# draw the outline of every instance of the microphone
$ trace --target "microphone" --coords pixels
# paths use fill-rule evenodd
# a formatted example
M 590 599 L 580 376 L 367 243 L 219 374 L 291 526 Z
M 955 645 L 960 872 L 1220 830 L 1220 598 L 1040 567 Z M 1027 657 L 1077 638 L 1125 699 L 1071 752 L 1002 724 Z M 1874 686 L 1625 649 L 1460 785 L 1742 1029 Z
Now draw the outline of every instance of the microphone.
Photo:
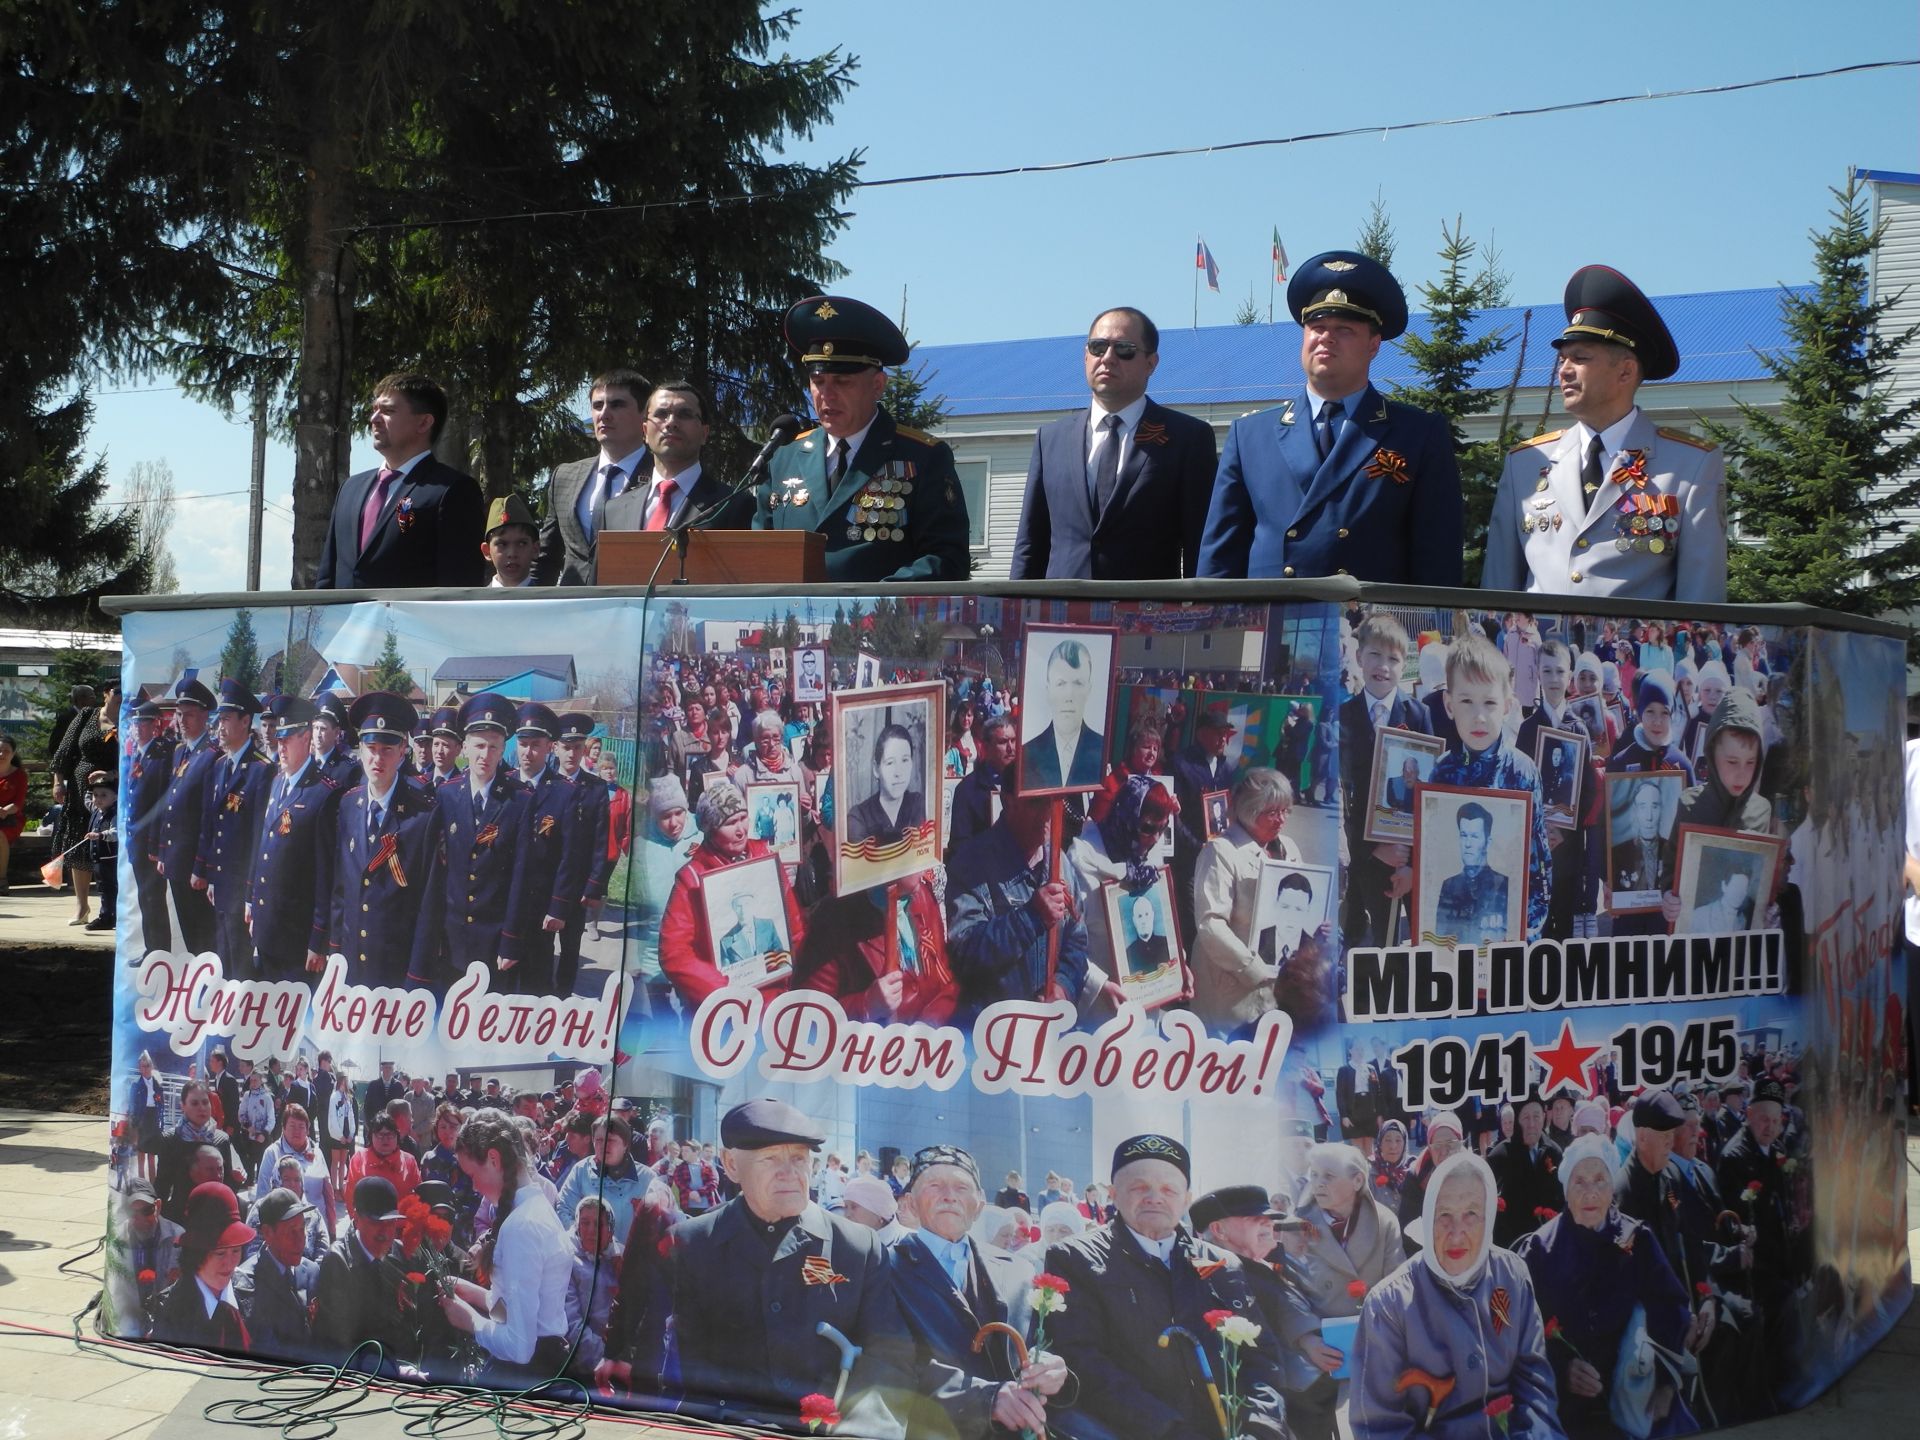
M 774 451 L 792 441 L 806 423 L 796 414 L 786 413 L 776 417 L 771 423 L 769 436 L 734 489 L 746 489 L 757 477 L 763 477 Z

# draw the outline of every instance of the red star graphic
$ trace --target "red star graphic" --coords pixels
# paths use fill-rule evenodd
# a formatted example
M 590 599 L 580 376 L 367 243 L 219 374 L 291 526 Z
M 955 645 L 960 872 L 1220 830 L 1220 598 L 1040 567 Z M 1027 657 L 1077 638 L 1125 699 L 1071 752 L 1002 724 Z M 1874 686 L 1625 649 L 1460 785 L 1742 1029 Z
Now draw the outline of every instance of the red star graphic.
M 1550 1048 L 1537 1047 L 1533 1048 L 1533 1058 L 1546 1064 L 1549 1070 L 1540 1093 L 1549 1097 L 1564 1084 L 1583 1093 L 1585 1089 L 1584 1066 L 1603 1047 L 1579 1045 L 1573 1034 L 1570 1020 L 1563 1019 L 1562 1031 L 1554 1046 Z

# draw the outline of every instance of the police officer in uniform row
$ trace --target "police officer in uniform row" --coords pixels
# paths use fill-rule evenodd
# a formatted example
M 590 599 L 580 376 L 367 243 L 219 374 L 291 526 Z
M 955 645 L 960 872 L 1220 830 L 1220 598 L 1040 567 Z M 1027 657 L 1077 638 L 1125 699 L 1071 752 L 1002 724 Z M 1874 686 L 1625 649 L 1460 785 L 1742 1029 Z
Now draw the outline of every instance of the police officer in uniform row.
M 314 704 L 297 696 L 280 695 L 270 703 L 279 767 L 268 792 L 257 853 L 252 869 L 246 920 L 260 977 L 270 981 L 297 981 L 319 968 L 325 933 L 317 933 L 314 896 L 330 893 L 338 789 L 313 754 Z
M 814 530 L 826 537 L 827 578 L 834 581 L 965 580 L 970 570 L 968 515 L 949 446 L 923 432 L 898 425 L 880 403 L 887 381 L 886 368 L 906 363 L 910 350 L 902 332 L 881 312 L 852 298 L 822 295 L 798 303 L 787 313 L 783 332 L 807 375 L 816 426 L 772 454 L 753 518 L 755 529 Z
M 1557 378 L 1572 427 L 1529 440 L 1510 453 L 1500 481 L 1490 522 L 1483 579 L 1486 588 L 1554 594 L 1724 603 L 1727 583 L 1724 463 L 1720 450 L 1684 431 L 1655 427 L 1634 401 L 1640 383 L 1671 378 L 1681 359 L 1663 318 L 1631 280 L 1606 266 L 1592 265 L 1575 272 L 1563 296 L 1568 325 L 1557 339 Z
M 213 694 L 198 679 L 182 679 L 175 687 L 176 712 L 182 738 L 170 756 L 171 776 L 150 860 L 167 887 L 179 928 L 179 937 L 188 954 L 197 956 L 211 951 L 214 945 L 213 912 L 203 884 L 194 884 L 194 867 L 198 852 L 208 778 L 220 753 L 207 724 L 215 702 Z
M 1289 312 L 1303 328 L 1301 363 L 1307 382 L 1301 398 L 1235 421 L 1225 443 L 1201 545 L 1198 574 L 1208 578 L 1292 578 L 1340 574 L 1373 581 L 1455 586 L 1462 582 L 1462 496 L 1452 434 L 1442 417 L 1383 397 L 1370 381 L 1370 367 L 1383 342 L 1401 336 L 1408 322 L 1404 291 L 1385 267 L 1359 253 L 1330 250 L 1303 264 L 1288 285 Z
M 362 782 L 346 792 L 338 803 L 329 889 L 317 891 L 316 934 L 325 933 L 325 953 L 344 956 L 349 983 L 400 988 L 408 981 L 432 835 L 434 796 L 408 782 L 402 773 L 410 734 L 418 722 L 414 707 L 402 697 L 386 692 L 370 692 L 357 699 L 347 714 L 358 735 Z
M 163 713 L 159 705 L 149 700 L 137 705 L 133 712 L 135 747 L 129 760 L 127 788 L 129 811 L 126 822 L 127 848 L 134 874 L 136 900 L 140 914 L 142 942 L 138 955 L 171 949 L 172 929 L 167 909 L 166 886 L 154 862 L 165 815 L 175 741 L 162 730 Z
M 361 774 L 349 717 L 349 703 L 336 693 L 330 692 L 317 698 L 313 723 L 314 741 L 313 752 L 318 764 L 339 792 L 344 792 L 360 782 Z
M 219 750 L 208 771 L 202 807 L 201 836 L 193 873 L 195 885 L 205 889 L 214 917 L 214 949 L 229 977 L 251 971 L 253 946 L 245 922 L 252 856 L 257 853 L 259 832 L 275 767 L 253 746 L 253 718 L 262 709 L 256 696 L 232 679 L 222 680 L 214 727 Z
M 559 775 L 573 786 L 575 801 L 571 822 L 574 843 L 585 853 L 572 872 L 583 882 L 571 905 L 561 932 L 553 979 L 553 994 L 572 996 L 588 914 L 597 912 L 604 901 L 614 866 L 610 841 L 612 795 L 608 782 L 585 764 L 596 723 L 590 715 L 575 711 L 558 716 L 559 730 L 555 746 Z

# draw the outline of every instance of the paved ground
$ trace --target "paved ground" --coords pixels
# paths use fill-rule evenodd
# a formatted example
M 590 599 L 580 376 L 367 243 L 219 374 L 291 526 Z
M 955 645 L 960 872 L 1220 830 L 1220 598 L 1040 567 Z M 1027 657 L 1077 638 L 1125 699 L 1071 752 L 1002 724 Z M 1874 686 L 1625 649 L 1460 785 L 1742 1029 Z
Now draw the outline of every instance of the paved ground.
M 202 1411 L 211 1403 L 254 1394 L 251 1378 L 217 1379 L 198 1366 L 139 1357 L 162 1371 L 131 1370 L 104 1347 L 79 1347 L 71 1340 L 72 1318 L 99 1289 L 99 1257 L 76 1262 L 68 1276 L 58 1266 L 90 1249 L 101 1234 L 106 1201 L 105 1121 L 96 1117 L 0 1109 L 0 1440 L 197 1440 L 210 1430 Z M 1794 1415 L 1722 1433 L 1744 1440 L 1873 1440 L 1920 1435 L 1914 1378 L 1920 1362 L 1920 1306 L 1915 1306 L 1875 1352 L 1814 1405 Z M 342 1418 L 340 1440 L 403 1440 L 403 1418 L 386 1409 L 384 1399 L 370 1396 L 361 1410 Z M 681 1436 L 710 1432 L 596 1419 L 587 1425 L 588 1436 Z M 1920 1216 L 1920 1140 L 1909 1140 L 1909 1213 Z M 467 1436 L 493 1432 L 491 1424 L 466 1429 Z

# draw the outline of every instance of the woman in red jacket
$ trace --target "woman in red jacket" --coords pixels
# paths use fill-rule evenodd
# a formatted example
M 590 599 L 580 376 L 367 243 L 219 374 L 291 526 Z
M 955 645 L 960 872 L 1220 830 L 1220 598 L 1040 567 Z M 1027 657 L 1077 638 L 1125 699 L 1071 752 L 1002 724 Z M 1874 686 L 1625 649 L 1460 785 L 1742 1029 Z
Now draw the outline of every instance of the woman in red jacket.
M 7 872 L 11 848 L 22 832 L 26 816 L 27 782 L 24 769 L 18 762 L 17 747 L 10 736 L 0 734 L 0 894 L 7 893 Z
M 694 813 L 704 838 L 675 877 L 660 927 L 659 950 L 662 969 L 673 985 L 683 1005 L 690 1013 L 710 994 L 728 983 L 715 960 L 715 945 L 706 920 L 702 894 L 705 877 L 714 870 L 772 853 L 767 843 L 749 838 L 749 821 L 744 794 L 729 780 L 714 778 L 704 787 Z M 804 919 L 783 868 L 777 866 L 782 900 L 787 917 L 792 952 L 798 954 L 804 939 Z M 759 987 L 770 996 L 786 989 L 791 971 L 785 969 Z

